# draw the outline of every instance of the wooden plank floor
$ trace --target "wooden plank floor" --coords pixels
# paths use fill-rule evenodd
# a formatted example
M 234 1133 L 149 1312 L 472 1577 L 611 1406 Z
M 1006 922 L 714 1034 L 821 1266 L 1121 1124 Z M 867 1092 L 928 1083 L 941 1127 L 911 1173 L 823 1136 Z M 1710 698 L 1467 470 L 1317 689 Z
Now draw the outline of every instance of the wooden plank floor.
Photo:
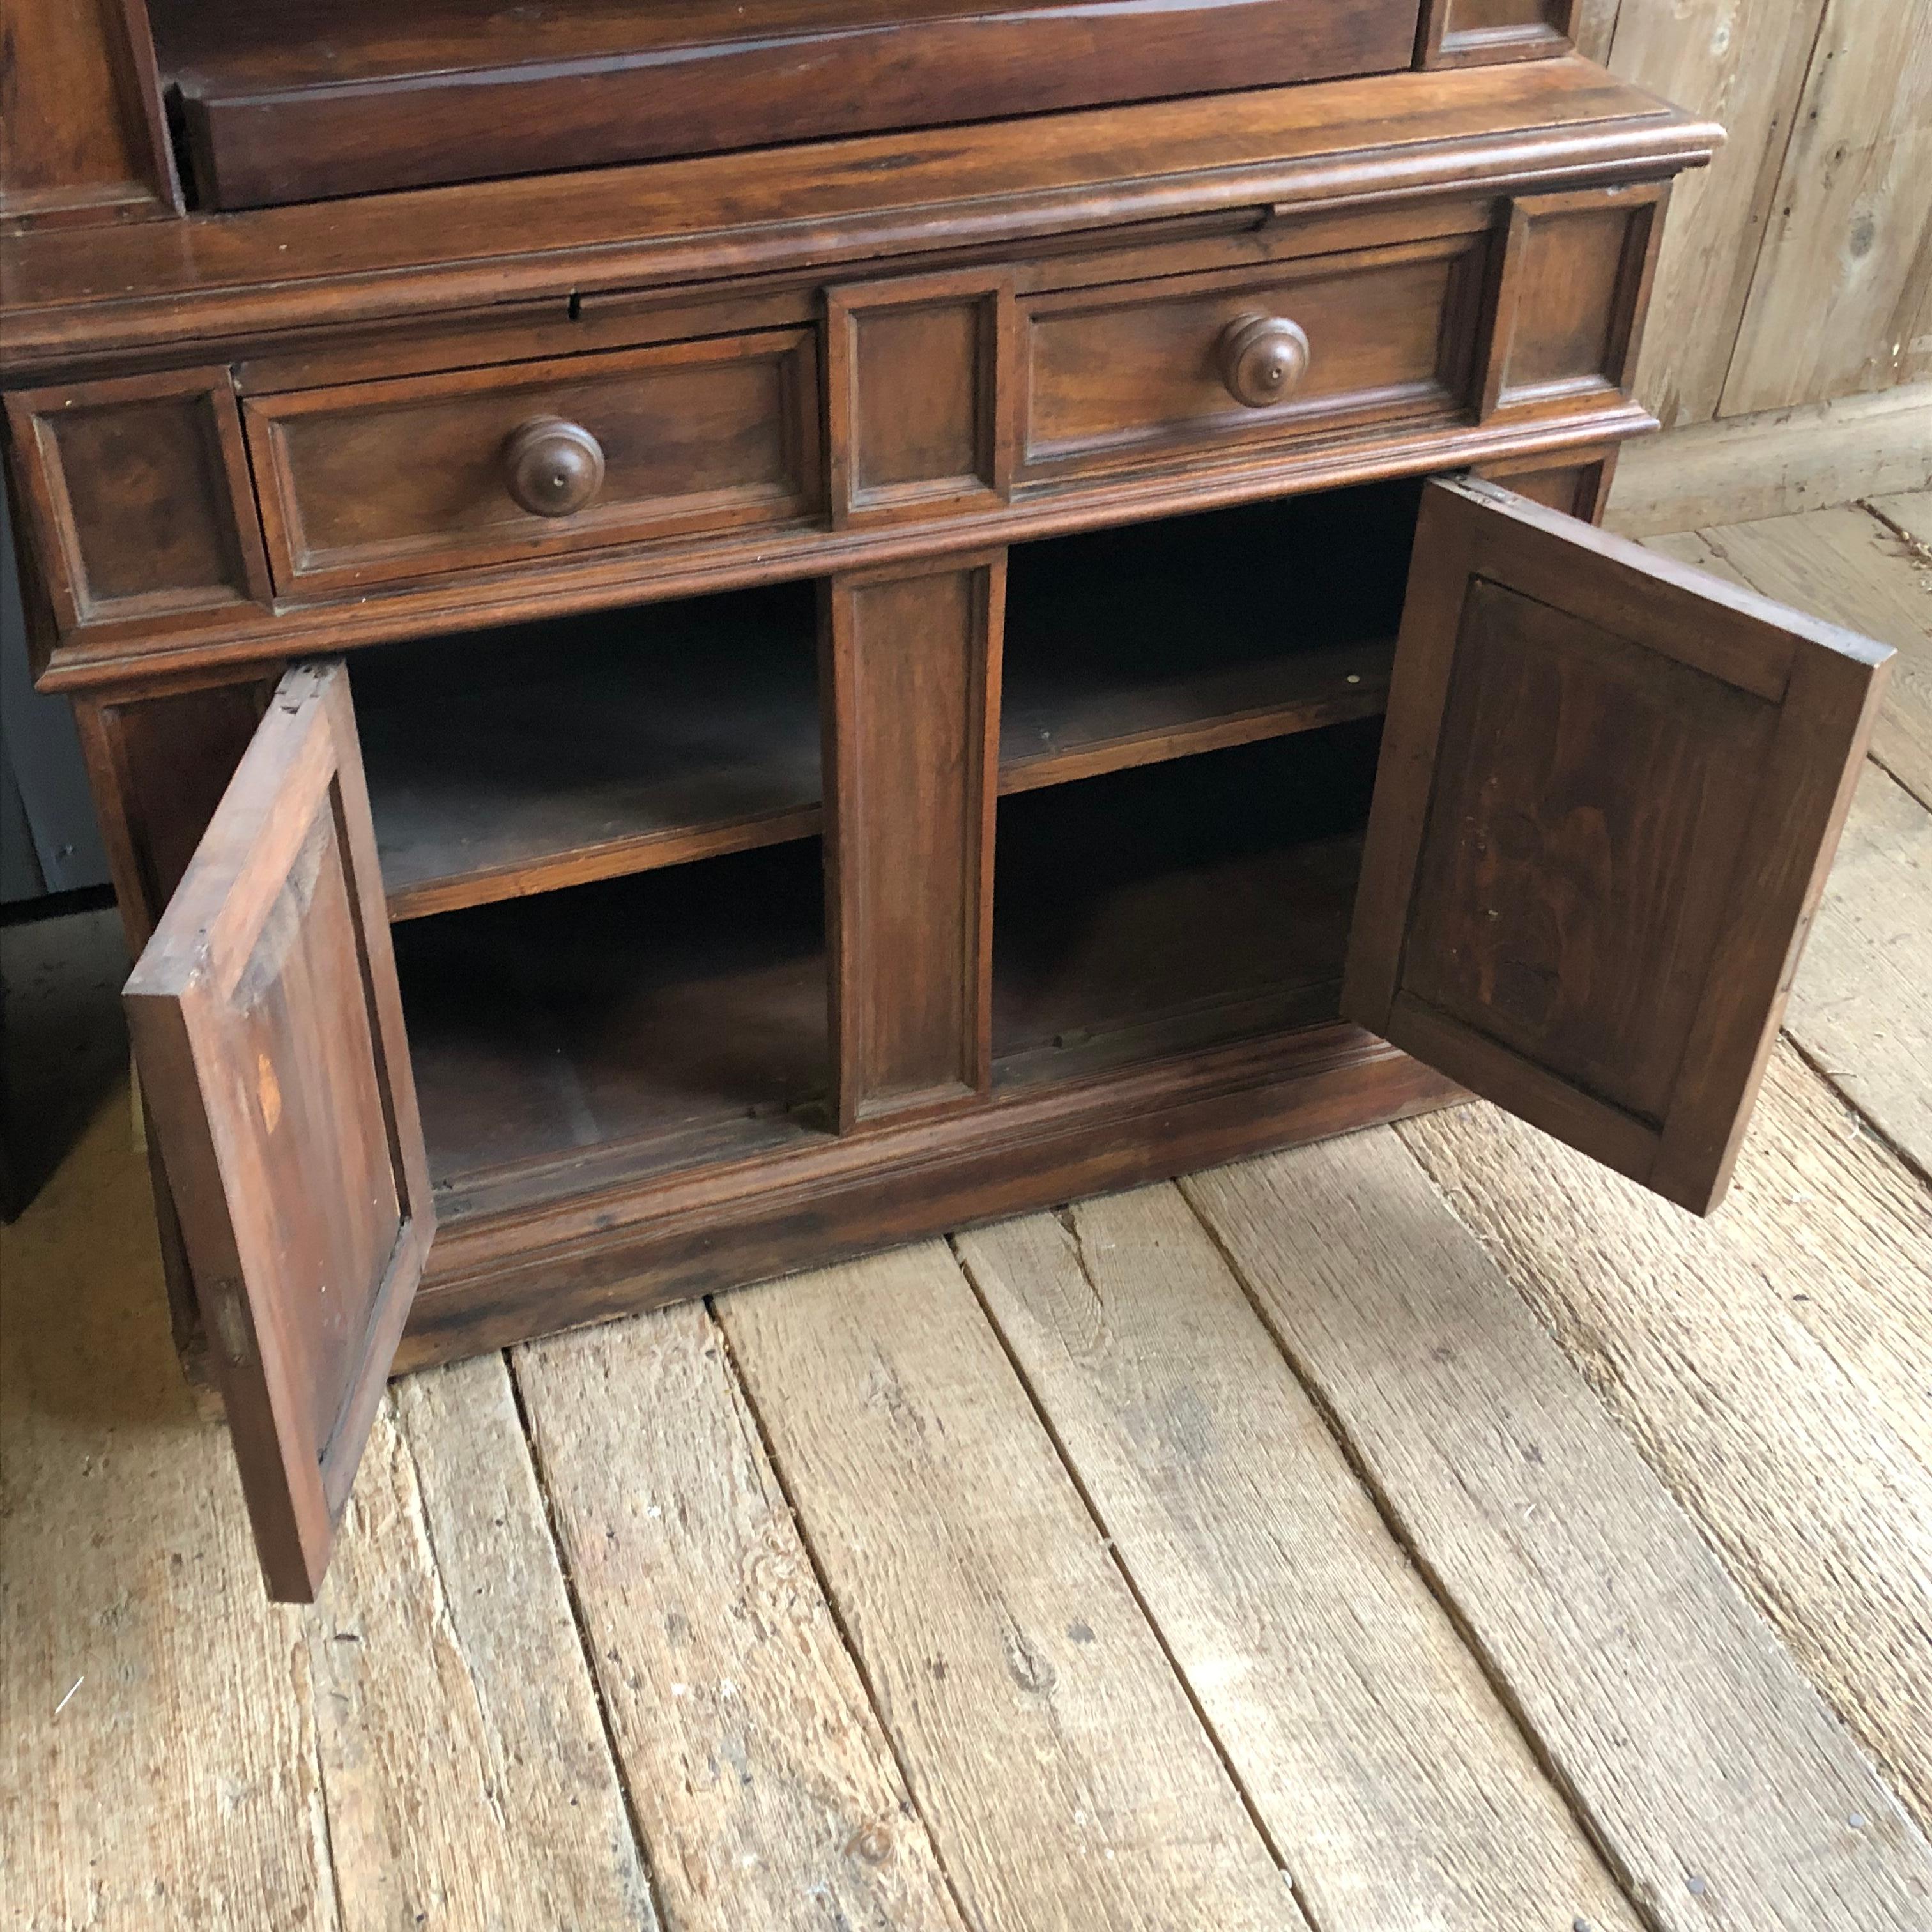
M 182 1390 L 170 1358 L 143 1172 L 118 1092 L 0 1249 L 0 1920 L 32 1932 L 171 1927 L 966 1932 L 1926 1932 L 1932 1925 L 1932 500 L 1918 496 L 1654 542 L 1891 638 L 1904 659 L 1730 1204 L 1700 1224 L 1485 1107 L 1471 1107 L 423 1374 L 397 1384 L 378 1424 L 322 1602 L 304 1612 L 262 1600 L 226 1442 Z

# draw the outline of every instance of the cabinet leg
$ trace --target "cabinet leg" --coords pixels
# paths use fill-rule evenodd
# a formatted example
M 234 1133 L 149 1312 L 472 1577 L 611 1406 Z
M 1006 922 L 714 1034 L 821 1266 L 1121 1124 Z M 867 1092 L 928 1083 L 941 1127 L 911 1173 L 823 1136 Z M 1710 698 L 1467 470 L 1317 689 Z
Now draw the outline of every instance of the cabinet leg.
M 840 1130 L 970 1100 L 990 1085 L 992 862 L 1006 560 L 1003 552 L 836 578 L 826 588 L 823 623 L 827 894 L 835 1090 Z

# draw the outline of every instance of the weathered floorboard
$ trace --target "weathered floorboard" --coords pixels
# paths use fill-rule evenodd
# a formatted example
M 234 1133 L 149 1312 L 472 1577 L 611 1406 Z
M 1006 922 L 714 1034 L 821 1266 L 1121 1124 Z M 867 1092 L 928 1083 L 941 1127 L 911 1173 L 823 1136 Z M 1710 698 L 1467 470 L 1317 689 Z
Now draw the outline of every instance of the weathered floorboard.
M 302 1617 L 265 1599 L 226 1432 L 199 1418 L 170 1350 L 145 1163 L 130 1146 L 125 1094 L 118 1092 L 97 1112 L 80 1144 L 15 1226 L 0 1228 L 0 1831 L 8 1923 L 29 1932 L 141 1932 L 149 1928 L 274 1927 L 280 1932 L 338 1928 Z
M 1628 1906 L 1445 1613 L 1392 1535 L 1200 1222 L 1173 1186 L 1163 1185 L 958 1237 L 959 1253 L 1182 1674 L 1294 1877 L 1298 1894 L 1322 1932 L 1378 1932 L 1424 1925 L 1497 1932 L 1586 1922 L 1604 1932 L 1637 1932 Z
M 1932 1851 L 1664 1489 L 1392 1132 L 1381 1130 L 1193 1178 L 1181 1185 L 1253 1288 L 1276 1337 L 1324 1406 L 1394 1522 L 1447 1598 L 1636 1903 L 1664 1932 L 1897 1932 L 1932 1915 Z
M 818 1561 L 969 1919 L 988 1928 L 1052 1928 L 1055 1932 L 1170 1932 L 1183 1925 L 1238 1932 L 1308 1927 L 948 1250 L 931 1243 L 718 1299 L 718 1313 Z
M 334 1864 L 346 1927 L 373 1928 L 440 1924 L 548 1932 L 654 1927 L 656 1919 L 501 1356 L 493 1354 L 400 1382 L 371 1436 L 322 1594 L 307 1625 Z
M 1748 1594 L 1897 1785 L 1922 1825 L 1932 1824 L 1932 1193 L 1851 1120 L 1838 1097 L 1785 1046 L 1774 1055 L 1756 1120 L 1724 1210 L 1708 1222 L 1688 1216 L 1492 1108 L 1459 1108 L 1402 1126 L 1402 1136 L 1674 1492 L 1709 1534 Z
M 707 1311 L 688 1304 L 634 1320 L 521 1347 L 514 1366 L 669 1931 L 960 1932 L 961 1923 L 928 1840 L 833 1622 Z
M 1918 544 L 1932 546 L 1932 488 L 1921 490 L 1899 492 L 1870 499 L 1868 508 L 1902 530 Z M 1914 558 L 1914 566 L 1922 572 L 1932 573 L 1932 550 Z M 1932 441 L 1932 428 L 1928 428 L 1928 441 Z M 1928 412 L 1928 422 L 1932 422 L 1932 412 Z

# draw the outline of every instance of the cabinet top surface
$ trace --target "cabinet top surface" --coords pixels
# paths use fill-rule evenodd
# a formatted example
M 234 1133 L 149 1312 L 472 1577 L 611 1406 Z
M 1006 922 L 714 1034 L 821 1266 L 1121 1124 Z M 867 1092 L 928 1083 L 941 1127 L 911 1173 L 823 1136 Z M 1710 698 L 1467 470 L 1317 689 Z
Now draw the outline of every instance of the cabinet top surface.
M 75 360 L 197 343 L 210 337 L 373 322 L 471 307 L 988 245 L 1240 207 L 1316 208 L 1471 185 L 1664 174 L 1708 160 L 1722 131 L 1576 57 L 1508 67 L 1376 77 L 456 186 L 260 211 L 28 232 L 0 239 L 0 302 L 8 312 L 0 374 L 19 380 Z

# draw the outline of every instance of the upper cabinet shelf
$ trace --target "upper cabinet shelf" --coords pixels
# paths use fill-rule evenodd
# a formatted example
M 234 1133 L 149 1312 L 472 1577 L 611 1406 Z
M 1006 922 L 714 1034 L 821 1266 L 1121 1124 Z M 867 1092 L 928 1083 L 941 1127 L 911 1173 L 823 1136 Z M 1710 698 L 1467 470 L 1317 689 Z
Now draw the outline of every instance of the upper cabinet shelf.
M 295 10 L 258 0 L 156 0 L 152 10 L 162 74 L 178 94 L 196 204 L 228 210 L 1058 110 L 1389 71 L 1410 66 L 1416 51 L 1419 0 L 568 0 L 507 8 L 452 0 L 399 8 L 389 0 L 331 0 Z

